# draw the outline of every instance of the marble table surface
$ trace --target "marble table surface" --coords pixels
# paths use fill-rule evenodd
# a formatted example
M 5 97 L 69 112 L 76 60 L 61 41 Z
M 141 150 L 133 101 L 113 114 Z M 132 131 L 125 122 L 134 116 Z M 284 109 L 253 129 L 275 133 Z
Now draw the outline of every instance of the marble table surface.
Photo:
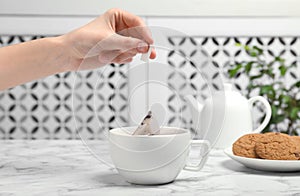
M 6 141 L 4 140 L 0 142 L 0 195 L 44 195 L 86 195 L 90 196 L 97 195 L 141 195 L 145 196 L 150 195 L 257 195 L 298 195 L 300 192 L 300 173 L 276 173 L 256 171 L 245 167 L 227 157 L 222 151 L 214 150 L 211 152 L 207 163 L 203 169 L 199 172 L 182 171 L 175 182 L 169 184 L 157 186 L 147 186 L 135 185 L 128 183 L 122 179 L 114 169 L 103 163 L 93 156 L 86 146 L 79 140 L 68 141 L 64 140 L 49 141 L 45 140 L 29 141 L 14 140 Z M 106 144 L 97 141 L 97 143 L 105 147 Z M 104 152 L 103 156 L 107 156 Z

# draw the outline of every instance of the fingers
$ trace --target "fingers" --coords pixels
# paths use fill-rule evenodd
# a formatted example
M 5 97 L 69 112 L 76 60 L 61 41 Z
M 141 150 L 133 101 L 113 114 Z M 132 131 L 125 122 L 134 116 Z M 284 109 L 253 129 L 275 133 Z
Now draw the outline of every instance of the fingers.
M 133 57 L 137 54 L 137 50 L 135 49 L 131 49 L 133 50 L 129 50 L 124 53 L 122 53 L 119 51 L 118 50 L 114 51 L 106 51 L 99 54 L 98 59 L 98 65 L 103 65 L 111 63 L 128 63 L 132 61 Z
M 120 19 L 130 28 L 130 27 L 141 26 L 145 26 L 145 24 L 143 20 L 139 17 L 133 14 L 123 10 L 119 10 L 120 15 Z
M 124 60 L 120 62 L 119 63 L 119 64 L 123 64 L 132 62 L 133 58 L 129 58 Z
M 89 53 L 88 57 L 95 56 L 99 56 L 99 61 L 103 63 L 101 64 L 106 64 L 112 62 L 119 63 L 123 63 L 123 60 L 126 59 L 134 57 L 137 53 L 147 53 L 149 48 L 148 44 L 138 39 L 129 37 L 122 36 L 122 35 L 115 34 L 109 37 L 104 40 L 103 40 L 95 47 Z M 153 48 L 150 55 L 150 59 L 154 59 L 156 56 L 156 52 L 154 48 Z
M 128 28 L 121 31 L 118 31 L 117 33 L 124 36 L 137 38 L 144 41 L 150 45 L 153 44 L 152 34 L 151 33 L 150 29 L 146 26 L 137 26 L 135 27 L 128 27 Z
M 136 38 L 123 36 L 118 34 L 114 34 L 109 37 L 103 40 L 98 44 L 100 46 L 97 48 L 101 48 L 101 50 L 120 50 L 123 52 L 125 52 L 133 49 L 137 50 L 137 52 L 143 53 L 147 52 L 148 48 L 148 44 L 145 42 L 141 40 Z
M 153 44 L 153 40 L 152 37 L 151 32 L 144 22 L 141 18 L 137 16 L 125 11 L 121 11 L 121 18 L 122 20 L 126 25 L 128 29 L 127 31 L 129 35 L 127 36 L 133 36 L 146 41 L 149 44 Z M 122 29 L 118 30 L 121 31 L 121 30 Z M 133 27 L 135 28 L 132 28 Z
M 90 57 L 83 59 L 79 67 L 78 66 L 78 70 L 84 70 L 95 69 L 95 68 L 103 66 L 107 64 L 114 63 L 122 64 L 126 63 L 130 63 L 133 59 L 133 57 L 137 54 L 136 50 L 132 50 L 125 53 L 120 53 L 120 51 L 107 51 L 103 52 L 97 56 Z
M 121 63 L 129 61 L 129 63 L 136 54 L 137 54 L 136 50 L 133 50 L 129 51 L 125 53 L 123 53 L 118 56 L 112 60 L 112 62 L 117 63 Z M 130 61 L 128 60 L 131 59 Z
M 138 53 L 147 53 L 149 48 L 148 44 L 140 40 L 135 38 L 122 36 L 122 35 L 115 34 L 103 40 L 95 47 L 91 50 L 90 50 L 88 54 L 85 58 L 95 56 L 99 56 L 99 60 L 102 64 L 106 64 L 112 62 L 118 63 L 123 62 L 124 59 L 132 58 L 133 57 Z M 153 48 L 149 58 L 154 59 L 156 56 L 156 52 L 154 48 Z
M 108 47 L 103 49 L 110 50 L 118 50 L 122 53 L 127 53 L 131 51 L 131 54 L 134 50 L 134 54 L 132 57 L 138 53 L 147 53 L 149 48 L 149 45 L 146 43 L 138 39 L 129 37 L 122 36 L 122 35 L 115 34 L 109 38 L 108 39 L 106 43 L 107 46 Z M 150 55 L 150 59 L 154 59 L 156 56 L 156 52 L 154 48 L 153 48 Z
M 110 9 L 110 10 L 106 12 L 112 20 L 111 21 L 113 28 L 115 32 L 121 35 L 123 35 L 137 38 L 143 40 L 149 44 L 153 44 L 153 40 L 152 37 L 151 32 L 143 20 L 139 17 L 126 11 L 119 9 Z
M 150 55 L 150 59 L 155 59 L 156 57 L 156 50 L 153 48 Z
M 104 65 L 112 63 L 114 59 L 120 55 L 121 54 L 120 51 L 103 51 L 105 52 L 101 52 L 99 55 L 85 58 L 82 61 L 78 69 L 81 70 L 93 69 L 99 67 L 104 66 Z M 124 60 L 123 58 L 122 60 Z
M 103 65 L 111 63 L 116 58 L 121 54 L 122 54 L 121 51 L 117 50 L 114 50 L 110 51 L 103 51 L 98 55 L 98 59 L 99 63 Z

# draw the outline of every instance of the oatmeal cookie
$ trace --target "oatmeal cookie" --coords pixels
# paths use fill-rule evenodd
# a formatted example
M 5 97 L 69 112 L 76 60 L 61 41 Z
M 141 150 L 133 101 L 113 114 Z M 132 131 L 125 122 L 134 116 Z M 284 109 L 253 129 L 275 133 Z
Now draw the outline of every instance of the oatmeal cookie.
M 298 152 L 300 152 L 300 136 L 291 136 L 291 139 L 295 142 L 296 146 Z
M 256 142 L 255 147 L 255 151 L 256 153 L 260 158 L 274 160 L 297 160 L 300 158 L 299 155 L 299 151 L 297 151 L 297 146 L 296 144 L 289 135 L 280 133 L 266 133 L 264 138 L 263 136 L 259 141 Z
M 251 158 L 259 158 L 255 151 L 255 146 L 256 142 L 260 140 L 260 139 L 265 136 L 262 134 L 258 134 L 254 133 L 256 134 L 247 134 L 241 137 L 233 144 L 233 148 L 232 149 L 234 154 L 238 156 L 246 157 Z

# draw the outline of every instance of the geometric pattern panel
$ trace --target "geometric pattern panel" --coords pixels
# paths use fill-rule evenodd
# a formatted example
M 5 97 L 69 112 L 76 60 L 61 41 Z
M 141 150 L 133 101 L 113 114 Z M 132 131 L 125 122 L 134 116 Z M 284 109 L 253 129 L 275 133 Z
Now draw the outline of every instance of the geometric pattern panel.
M 22 85 L 0 92 L 0 139 L 78 139 L 77 129 L 84 138 L 93 139 L 101 139 L 103 130 L 108 130 L 115 127 L 127 126 L 129 119 L 128 102 L 129 82 L 126 74 L 128 70 L 128 64 L 112 64 L 104 69 L 90 71 L 72 72 L 62 73 Z M 264 50 L 265 60 L 269 60 L 274 56 L 281 56 L 289 62 L 298 65 L 289 72 L 284 80 L 286 85 L 290 85 L 293 81 L 300 77 L 300 37 L 207 37 L 203 36 L 183 37 L 172 36 L 167 38 L 171 50 L 166 57 L 170 72 L 167 79 L 169 85 L 175 92 L 180 94 L 182 104 L 178 104 L 177 95 L 173 94 L 168 95 L 168 125 L 180 125 L 187 128 L 192 128 L 191 113 L 182 97 L 188 93 L 203 101 L 210 95 L 207 84 L 217 91 L 220 87 L 215 81 L 219 79 L 232 82 L 237 90 L 245 95 L 247 91 L 246 87 L 249 81 L 243 75 L 239 75 L 235 78 L 229 80 L 227 72 L 231 64 L 250 58 L 236 43 L 258 46 Z M 14 35 L 0 36 L 0 47 L 44 37 L 40 36 Z M 257 106 L 255 110 L 255 123 L 263 115 L 261 107 Z
M 78 131 L 84 138 L 91 139 L 101 139 L 103 130 L 107 130 L 117 126 L 126 126 L 128 122 L 127 118 L 128 114 L 127 102 L 126 98 L 128 94 L 128 79 L 124 73 L 127 72 L 128 65 L 124 64 L 111 64 L 110 66 L 106 66 L 105 71 L 101 68 L 93 71 L 69 72 L 58 74 L 22 85 L 0 92 L 0 139 L 79 139 Z M 0 47 L 18 43 L 44 37 L 45 36 L 0 36 Z
M 173 49 L 169 52 L 167 61 L 171 69 L 168 79 L 169 86 L 179 90 L 175 93 L 179 93 L 182 100 L 182 108 L 180 117 L 175 113 L 172 115 L 168 116 L 169 124 L 182 124 L 187 128 L 192 128 L 192 123 L 190 111 L 182 97 L 188 92 L 193 95 L 202 103 L 212 93 L 208 91 L 207 85 L 216 90 L 220 89 L 219 83 L 215 83 L 219 79 L 233 83 L 236 90 L 245 95 L 247 94 L 247 86 L 249 82 L 246 77 L 241 74 L 234 78 L 230 79 L 227 72 L 231 65 L 237 62 L 250 60 L 251 57 L 240 47 L 236 46 L 237 42 L 243 45 L 257 46 L 264 50 L 264 60 L 268 62 L 275 56 L 280 56 L 285 59 L 287 64 L 293 64 L 298 65 L 287 73 L 285 78 L 279 78 L 288 86 L 300 78 L 300 37 L 210 37 L 197 36 L 189 37 L 183 37 L 173 36 L 168 38 L 169 46 Z M 254 108 L 254 113 L 253 117 L 257 127 L 260 121 L 264 114 L 262 106 L 258 105 Z M 168 106 L 170 112 L 174 111 L 178 108 L 178 104 L 172 101 L 176 94 L 170 94 Z M 262 79 L 261 83 L 264 84 L 273 81 L 267 81 Z M 203 80 L 196 77 L 202 75 Z M 255 91 L 251 96 L 258 95 Z M 273 80 L 280 80 L 276 76 Z

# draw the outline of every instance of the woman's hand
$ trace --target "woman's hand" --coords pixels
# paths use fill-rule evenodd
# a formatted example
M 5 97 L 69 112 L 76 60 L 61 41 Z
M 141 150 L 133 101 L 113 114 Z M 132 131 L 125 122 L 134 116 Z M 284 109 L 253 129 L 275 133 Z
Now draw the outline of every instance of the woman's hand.
M 150 44 L 153 44 L 153 40 L 150 32 L 141 18 L 125 11 L 118 9 L 111 9 L 105 13 L 84 26 L 60 37 L 65 45 L 68 52 L 69 61 L 65 66 L 65 70 L 76 70 L 91 69 L 99 67 L 109 63 L 127 63 L 131 62 L 133 57 L 138 53 L 146 53 Z M 155 58 L 156 54 L 153 49 L 149 58 Z
M 44 38 L 0 48 L 0 90 L 8 88 L 34 80 L 51 75 L 67 71 L 72 71 L 86 69 L 93 69 L 111 63 L 125 63 L 130 62 L 137 53 L 147 53 L 149 44 L 153 44 L 150 31 L 147 28 L 141 18 L 127 12 L 117 9 L 111 9 L 101 16 L 84 26 L 71 32 L 61 36 Z M 156 54 L 153 49 L 149 58 L 155 58 Z

